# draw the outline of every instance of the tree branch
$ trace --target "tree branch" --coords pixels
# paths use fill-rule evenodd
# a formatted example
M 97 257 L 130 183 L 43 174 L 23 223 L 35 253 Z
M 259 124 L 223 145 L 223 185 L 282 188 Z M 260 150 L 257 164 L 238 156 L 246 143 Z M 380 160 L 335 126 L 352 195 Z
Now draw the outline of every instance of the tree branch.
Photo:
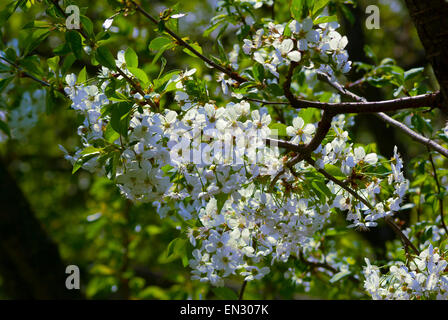
M 209 65 L 222 72 L 226 74 L 231 78 L 240 83 L 246 82 L 247 80 L 236 72 L 230 69 L 220 65 L 216 63 L 196 50 L 179 36 L 167 27 L 165 25 L 163 30 L 171 36 L 176 40 L 178 44 L 186 48 L 199 58 L 201 59 Z M 160 21 L 153 17 L 138 4 L 135 1 L 131 0 L 129 1 L 134 5 L 135 9 L 156 25 L 159 25 Z
M 360 196 L 357 192 L 352 189 L 344 182 L 338 179 L 330 174 L 325 170 L 321 168 L 317 168 L 314 161 L 309 154 L 299 154 L 294 158 L 290 161 L 297 161 L 296 163 L 300 161 L 304 160 L 314 167 L 314 168 L 326 178 L 331 181 L 338 185 L 345 190 L 355 198 L 367 206 L 370 210 L 375 211 L 375 208 L 364 198 Z M 400 238 L 404 245 L 405 249 L 408 247 L 412 248 L 415 253 L 419 255 L 419 251 L 409 239 L 393 221 L 390 217 L 386 217 L 385 221 Z M 297 152 L 299 150 L 306 150 L 307 147 L 303 148 L 299 146 L 283 141 L 271 139 L 266 139 L 266 143 L 274 143 L 287 149 L 291 151 Z M 274 179 L 275 180 L 274 184 L 285 170 L 284 168 Z M 273 183 L 271 181 L 271 188 L 273 187 Z M 284 166 L 288 168 L 288 165 Z M 311 143 L 307 145 L 308 147 Z
M 146 98 L 145 99 L 145 94 L 142 89 L 140 85 L 139 85 L 125 74 L 121 69 L 117 67 L 117 72 L 143 97 L 148 105 L 150 105 L 154 110 L 155 111 L 159 109 L 157 104 L 150 99 Z M 59 6 L 58 1 L 59 0 L 52 0 L 52 2 L 62 15 L 67 18 L 68 16 L 63 9 Z M 88 36 L 81 27 L 80 29 L 74 29 L 83 36 L 87 41 L 91 42 Z M 94 45 L 92 42 L 92 46 L 94 47 Z
M 433 149 L 448 158 L 448 150 L 429 138 L 423 136 L 409 128 L 405 125 L 382 112 L 375 113 L 375 115 L 384 121 L 398 129 L 413 139 L 413 140 Z M 344 88 L 339 84 L 330 80 L 327 75 L 323 74 L 319 74 L 325 77 L 327 82 L 331 85 L 342 94 L 354 100 L 361 102 L 368 102 L 365 98 L 357 95 Z M 437 101 L 440 106 L 440 93 L 438 93 Z

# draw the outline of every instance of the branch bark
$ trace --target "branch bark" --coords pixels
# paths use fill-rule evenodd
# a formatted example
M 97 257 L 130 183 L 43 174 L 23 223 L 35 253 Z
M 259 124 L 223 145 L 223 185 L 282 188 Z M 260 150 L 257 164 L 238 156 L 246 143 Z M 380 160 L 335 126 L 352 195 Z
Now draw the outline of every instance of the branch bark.
M 439 83 L 441 92 L 443 97 L 443 104 L 441 107 L 445 114 L 448 114 L 448 31 L 448 3 L 443 0 L 405 0 L 408 9 L 411 17 L 415 25 L 420 39 L 426 52 L 426 57 L 432 66 L 436 77 Z

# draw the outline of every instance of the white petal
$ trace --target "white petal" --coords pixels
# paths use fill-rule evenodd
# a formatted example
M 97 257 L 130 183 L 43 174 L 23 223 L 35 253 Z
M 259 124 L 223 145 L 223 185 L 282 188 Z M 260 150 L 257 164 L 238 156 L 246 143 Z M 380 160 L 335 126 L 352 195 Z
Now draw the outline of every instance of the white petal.
M 342 37 L 339 43 L 339 49 L 343 49 L 347 46 L 348 42 L 348 38 L 345 36 L 343 37 Z
M 286 39 L 281 43 L 280 48 L 280 50 L 282 54 L 284 54 L 288 53 L 292 50 L 294 46 L 294 42 L 290 39 Z
M 302 129 L 304 125 L 304 122 L 302 118 L 301 117 L 297 117 L 293 119 L 293 125 L 295 129 Z
M 308 124 L 304 127 L 303 131 L 305 131 L 303 132 L 309 135 L 313 134 L 315 131 L 315 126 L 312 124 Z
M 301 59 L 301 53 L 298 51 L 293 51 L 289 53 L 287 54 L 289 55 L 287 55 L 290 60 L 295 62 L 299 62 Z
M 289 125 L 286 129 L 287 135 L 290 136 L 295 136 L 296 134 L 296 129 L 294 127 L 290 126 Z
M 301 28 L 300 24 L 296 21 L 295 20 L 293 21 L 289 24 L 289 27 L 292 33 L 297 33 L 299 32 Z
M 377 154 L 373 153 L 370 153 L 366 155 L 364 160 L 366 161 L 364 162 L 368 162 L 367 163 L 372 165 L 377 163 L 378 159 Z

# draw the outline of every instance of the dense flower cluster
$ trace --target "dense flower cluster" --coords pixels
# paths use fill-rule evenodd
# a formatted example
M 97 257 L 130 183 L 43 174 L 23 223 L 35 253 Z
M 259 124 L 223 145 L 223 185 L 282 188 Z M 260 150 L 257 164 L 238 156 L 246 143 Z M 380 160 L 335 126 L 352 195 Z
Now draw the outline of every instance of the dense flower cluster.
M 378 267 L 370 264 L 370 261 L 366 258 L 367 265 L 364 269 L 364 275 L 365 277 L 364 286 L 367 292 L 371 295 L 373 299 L 440 299 L 444 300 L 448 299 L 448 260 L 446 256 L 446 252 L 441 252 L 440 248 L 435 248 L 430 244 L 420 255 L 412 259 L 407 266 L 400 262 L 390 266 L 388 275 L 382 275 Z
M 253 55 L 253 59 L 264 66 L 268 70 L 277 78 L 279 77 L 278 68 L 283 65 L 289 65 L 291 62 L 300 63 L 304 66 L 328 74 L 333 80 L 337 72 L 347 73 L 351 68 L 351 63 L 348 59 L 348 55 L 345 49 L 348 43 L 347 37 L 343 37 L 336 31 L 340 25 L 334 22 L 319 24 L 319 28 L 314 28 L 313 20 L 309 17 L 300 22 L 293 20 L 289 25 L 269 23 L 267 29 L 261 29 L 257 30 L 255 36 L 251 39 L 245 39 L 243 49 L 244 53 Z
M 442 196 L 448 183 L 445 171 L 440 170 L 440 180 L 435 163 L 443 161 L 437 156 L 430 158 L 438 193 L 421 192 L 431 183 L 422 178 L 412 184 L 405 178 L 403 161 L 395 145 L 391 160 L 378 155 L 374 144 L 366 146 L 351 142 L 348 128 L 354 125 L 354 116 L 341 114 L 333 117 L 326 128 L 325 116 L 334 114 L 331 110 L 296 109 L 286 107 L 291 97 L 333 103 L 341 103 L 342 95 L 322 89 L 321 75 L 343 93 L 337 79 L 350 71 L 352 66 L 347 51 L 348 39 L 338 32 L 339 25 L 329 13 L 328 1 L 291 3 L 291 16 L 298 19 L 276 24 L 274 0 L 224 0 L 217 2 L 217 12 L 205 34 L 219 30 L 218 40 L 232 23 L 239 42 L 234 44 L 228 54 L 219 42 L 220 58 L 199 56 L 216 72 L 215 84 L 211 74 L 199 75 L 196 69 L 165 71 L 166 61 L 161 56 L 165 50 L 190 43 L 198 53 L 203 51 L 198 44 L 162 33 L 173 21 L 186 15 L 174 9 L 166 10 L 161 16 L 168 15 L 159 26 L 162 36 L 151 41 L 149 48 L 158 52 L 154 60 L 164 61 L 157 79 L 150 79 L 144 70 L 138 68 L 138 56 L 132 49 L 119 51 L 115 60 L 103 45 L 85 46 L 84 51 L 103 66 L 94 81 L 86 80 L 86 70 L 79 79 L 73 74 L 67 75 L 48 60 L 48 76 L 36 80 L 46 86 L 45 90 L 24 93 L 20 100 L 8 103 L 7 110 L 0 110 L 0 143 L 9 138 L 24 139 L 45 108 L 44 101 L 51 104 L 54 87 L 65 74 L 64 92 L 83 121 L 77 131 L 81 144 L 72 154 L 60 146 L 66 157 L 73 165 L 73 172 L 81 168 L 111 179 L 124 197 L 135 203 L 151 203 L 162 219 L 171 218 L 191 244 L 192 254 L 182 262 L 189 263 L 193 279 L 221 287 L 227 277 L 235 276 L 246 281 L 258 280 L 270 273 L 274 263 L 288 263 L 282 270 L 284 278 L 310 292 L 316 270 L 332 283 L 346 277 L 359 284 L 361 268 L 355 266 L 355 258 L 346 255 L 329 236 L 346 232 L 327 227 L 330 222 L 347 220 L 347 227 L 363 230 L 377 226 L 379 219 L 393 217 L 397 212 L 410 207 L 404 200 L 419 198 L 419 205 L 443 206 Z M 406 251 L 406 262 L 389 262 L 387 272 L 365 260 L 367 265 L 363 270 L 365 291 L 375 299 L 448 299 L 448 259 L 444 240 L 447 231 L 442 211 L 433 223 L 422 219 L 402 232 L 412 242 L 421 240 L 420 249 L 425 249 L 416 257 Z M 430 121 L 413 112 L 402 114 L 406 125 L 416 130 Z M 258 20 L 252 10 L 271 5 L 272 17 Z M 395 72 L 403 84 L 421 71 Z M 119 28 L 111 26 L 117 14 L 103 22 L 105 32 L 116 32 Z M 437 137 L 446 142 L 448 137 L 448 124 L 437 132 Z M 0 57 L 21 72 L 22 65 L 9 62 L 5 52 L 0 51 Z M 146 31 L 133 28 L 132 37 L 144 36 Z M 414 166 L 415 171 L 426 172 L 425 164 L 421 162 Z M 299 154 L 301 145 L 307 151 L 317 141 L 315 150 Z M 20 57 L 17 43 L 11 43 L 12 50 Z M 358 64 L 360 71 L 375 67 Z M 280 148 L 274 143 L 283 140 Z
M 193 278 L 221 286 L 225 277 L 236 273 L 249 281 L 261 278 L 270 271 L 265 260 L 286 262 L 292 256 L 297 256 L 313 242 L 313 234 L 322 229 L 335 208 L 348 212 L 347 219 L 353 222 L 352 226 L 374 227 L 374 221 L 397 210 L 408 185 L 401 172 L 402 164 L 397 152 L 392 162 L 392 172 L 387 182 L 376 177 L 370 178 L 362 173 L 378 166 L 378 156 L 374 153 L 367 154 L 362 146 L 354 148 L 348 141 L 344 117 L 336 117 L 332 124 L 334 139 L 315 150 L 316 166 L 322 168 L 329 165 L 339 168 L 341 175 L 353 180 L 353 187 L 376 206 L 374 212 L 331 181 L 323 184 L 329 191 L 324 199 L 312 194 L 308 184 L 304 183 L 306 175 L 313 172 L 314 168 L 303 161 L 294 166 L 294 171 L 284 170 L 284 162 L 275 146 L 267 146 L 265 139 L 271 135 L 271 118 L 265 109 L 251 109 L 251 105 L 245 100 L 219 107 L 212 101 L 205 103 L 195 102 L 186 92 L 185 84 L 194 78 L 194 68 L 173 76 L 170 81 L 176 88 L 175 100 L 179 103 L 182 112 L 167 110 L 162 113 L 153 112 L 147 107 L 140 111 L 136 104 L 130 110 L 130 119 L 126 136 L 109 137 L 111 115 L 104 111 L 111 102 L 104 93 L 109 81 L 105 80 L 100 86 L 78 84 L 74 75 L 68 75 L 66 92 L 72 100 L 72 107 L 84 116 L 84 122 L 78 129 L 83 145 L 73 156 L 66 155 L 75 164 L 92 149 L 99 140 L 109 140 L 119 153 L 116 169 L 115 182 L 125 196 L 133 201 L 151 202 L 156 206 L 161 217 L 172 215 L 184 220 L 198 221 L 199 225 L 186 230 L 191 243 L 195 247 L 190 265 L 193 270 Z M 317 126 L 296 116 L 287 131 L 292 143 L 308 143 L 312 138 Z M 86 170 L 106 172 L 99 152 L 81 164 Z M 386 201 L 379 201 L 376 196 L 382 189 L 388 195 L 387 184 L 393 185 L 393 196 Z M 120 51 L 116 64 L 128 75 L 122 53 Z M 281 172 L 273 191 L 264 181 L 270 181 Z M 102 68 L 101 77 L 107 79 L 112 71 Z M 130 95 L 130 88 L 123 88 L 122 93 Z M 136 102 L 145 98 L 135 94 Z

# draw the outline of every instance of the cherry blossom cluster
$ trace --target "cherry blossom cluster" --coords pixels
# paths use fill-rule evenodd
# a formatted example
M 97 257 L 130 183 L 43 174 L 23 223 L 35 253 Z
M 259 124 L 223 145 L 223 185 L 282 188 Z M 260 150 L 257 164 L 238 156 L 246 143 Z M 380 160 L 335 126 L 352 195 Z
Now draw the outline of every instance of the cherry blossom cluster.
M 245 54 L 252 55 L 254 60 L 261 64 L 277 78 L 279 77 L 278 68 L 284 65 L 288 65 L 292 62 L 301 64 L 306 67 L 320 71 L 329 75 L 333 80 L 337 72 L 346 73 L 351 69 L 351 61 L 348 60 L 348 55 L 345 49 L 348 43 L 347 37 L 343 36 L 336 31 L 339 26 L 336 22 L 324 23 L 320 24 L 315 28 L 312 18 L 307 18 L 300 22 L 294 20 L 288 24 L 275 24 L 270 22 L 266 29 L 261 29 L 257 30 L 253 38 L 244 40 L 243 50 Z
M 364 288 L 375 300 L 384 299 L 390 300 L 431 299 L 448 300 L 448 260 L 445 252 L 439 248 L 435 248 L 430 244 L 420 255 L 410 260 L 409 265 L 406 265 L 401 262 L 393 265 L 389 267 L 389 271 L 387 275 L 382 274 L 379 267 L 370 264 L 369 259 L 365 259 L 367 264 L 363 272 L 365 277 Z
M 366 154 L 364 147 L 355 147 L 348 143 L 348 132 L 344 130 L 345 122 L 343 115 L 332 122 L 332 129 L 336 137 L 330 142 L 324 145 L 320 145 L 313 153 L 316 159 L 316 166 L 322 168 L 328 165 L 337 166 L 345 177 L 350 181 L 350 185 L 373 206 L 373 210 L 340 186 L 330 181 L 327 186 L 335 196 L 332 200 L 332 207 L 337 208 L 343 211 L 348 210 L 347 220 L 353 222 L 349 227 L 363 228 L 373 227 L 377 225 L 376 220 L 389 216 L 401 209 L 401 204 L 409 186 L 409 182 L 402 173 L 403 164 L 396 147 L 394 149 L 394 156 L 391 161 L 391 173 L 386 181 L 377 176 L 372 178 L 366 173 L 371 169 L 379 166 L 377 153 Z M 306 124 L 299 116 L 292 120 L 294 125 L 287 128 L 288 135 L 292 136 L 291 142 L 298 143 L 309 143 L 317 127 L 313 124 Z M 394 188 L 391 196 L 381 201 L 379 197 L 381 190 L 387 189 L 385 185 L 390 185 Z
M 377 225 L 374 221 L 398 210 L 408 186 L 402 172 L 402 162 L 396 150 L 391 163 L 390 178 L 383 180 L 373 173 L 380 165 L 378 156 L 350 143 L 346 129 L 352 119 L 341 115 L 333 119 L 328 139 L 312 153 L 316 160 L 315 167 L 304 161 L 297 163 L 291 170 L 285 167 L 287 157 L 282 158 L 278 147 L 266 145 L 266 140 L 273 133 L 269 127 L 272 120 L 266 108 L 255 108 L 241 96 L 221 107 L 213 101 L 203 102 L 188 94 L 187 82 L 195 80 L 195 69 L 186 70 L 173 76 L 167 85 L 176 87 L 175 99 L 180 111 L 168 110 L 156 113 L 144 100 L 159 98 L 154 92 L 143 97 L 139 93 L 133 94 L 129 85 L 117 90 L 123 95 L 132 97 L 136 101 L 130 112 L 130 120 L 126 135 L 118 135 L 111 141 L 110 134 L 111 114 L 103 111 L 111 102 L 104 94 L 112 76 L 120 80 L 121 76 L 103 67 L 99 76 L 103 80 L 99 85 L 77 83 L 75 75 L 67 75 L 65 91 L 72 101 L 72 108 L 84 116 L 84 120 L 78 131 L 83 146 L 72 155 L 65 155 L 73 164 L 97 147 L 98 141 L 107 141 L 119 155 L 117 162 L 111 158 L 103 162 L 104 154 L 99 151 L 82 164 L 82 168 L 107 175 L 106 167 L 113 161 L 116 173 L 113 179 L 124 196 L 135 202 L 152 202 L 160 216 L 189 221 L 189 229 L 185 230 L 194 249 L 190 264 L 194 279 L 210 282 L 214 285 L 222 285 L 225 278 L 231 275 L 238 275 L 249 281 L 261 278 L 270 271 L 267 262 L 286 262 L 292 257 L 298 257 L 301 250 L 310 251 L 315 233 L 322 229 L 336 209 L 346 213 L 352 227 L 371 227 Z M 309 175 L 315 173 L 316 169 L 334 166 L 355 191 L 372 204 L 374 210 L 331 181 L 321 182 L 329 192 L 319 198 L 307 180 Z M 293 144 L 308 144 L 312 139 L 318 125 L 306 122 L 296 114 L 286 132 Z M 312 42 L 312 35 L 321 39 L 323 33 L 336 32 L 327 25 L 317 30 L 308 27 L 308 20 L 294 31 L 304 27 L 311 36 L 295 40 L 301 48 L 315 48 L 321 41 Z M 119 52 L 115 65 L 131 79 L 133 74 L 127 70 L 123 52 Z M 270 26 L 272 35 L 261 41 L 284 41 L 281 35 L 273 40 L 274 27 Z M 349 265 L 341 263 L 332 266 L 337 270 L 345 270 Z M 279 175 L 274 186 L 269 184 Z M 330 41 L 338 37 L 333 33 L 330 37 Z

